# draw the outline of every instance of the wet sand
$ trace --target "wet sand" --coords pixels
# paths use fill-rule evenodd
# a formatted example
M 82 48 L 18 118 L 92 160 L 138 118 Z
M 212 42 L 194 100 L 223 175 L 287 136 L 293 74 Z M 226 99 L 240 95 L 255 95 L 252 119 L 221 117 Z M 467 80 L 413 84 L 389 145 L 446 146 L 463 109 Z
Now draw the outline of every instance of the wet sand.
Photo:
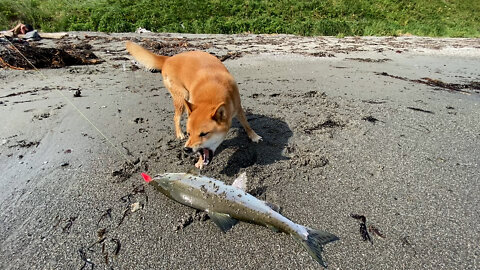
M 237 120 L 210 165 L 200 173 L 231 183 L 242 172 L 247 172 L 249 192 L 262 199 L 281 206 L 281 213 L 300 224 L 334 233 L 342 239 L 325 247 L 324 256 L 331 269 L 479 269 L 479 265 L 480 123 L 480 64 L 480 39 L 438 39 L 415 37 L 343 38 L 270 35 L 113 34 L 73 32 L 63 41 L 43 40 L 41 46 L 53 46 L 57 43 L 91 43 L 93 52 L 105 62 L 100 64 L 41 70 L 45 78 L 35 71 L 0 70 L 0 191 L 0 269 L 134 269 L 316 269 L 320 267 L 292 237 L 255 225 L 240 223 L 224 234 L 200 213 L 170 200 L 143 183 L 140 172 L 156 173 L 192 171 L 196 160 L 182 153 L 183 142 L 174 139 L 172 101 L 162 82 L 160 74 L 139 69 L 123 48 L 124 39 L 134 39 L 143 44 L 153 41 L 180 44 L 166 53 L 187 49 L 203 49 L 226 59 L 224 63 L 237 80 L 250 124 L 265 140 L 259 144 L 251 144 Z M 374 225 L 386 238 L 379 238 L 370 233 L 374 244 L 364 241 L 359 231 L 360 223 L 351 214 L 365 215 L 367 226 Z M 65 95 L 108 139 L 103 138 L 58 91 Z M 130 212 L 131 205 L 138 202 L 141 208 Z M 81 91 L 81 97 L 72 97 L 77 90 Z

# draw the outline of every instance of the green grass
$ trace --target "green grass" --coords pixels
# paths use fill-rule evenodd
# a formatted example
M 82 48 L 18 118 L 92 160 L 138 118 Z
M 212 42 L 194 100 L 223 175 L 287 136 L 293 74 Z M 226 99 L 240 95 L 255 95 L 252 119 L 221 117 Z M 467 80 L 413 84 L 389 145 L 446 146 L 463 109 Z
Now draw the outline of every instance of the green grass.
M 410 34 L 424 36 L 480 37 L 480 1 L 466 0 L 420 0 L 416 1 L 388 0 L 285 0 L 273 1 L 207 0 L 201 1 L 187 0 L 22 0 L 0 0 L 0 28 L 7 29 L 19 21 L 26 22 L 43 31 L 66 31 L 83 30 L 109 32 L 131 32 L 140 27 L 159 32 L 204 33 L 282 33 L 302 35 L 360 36 L 367 35 L 397 35 Z

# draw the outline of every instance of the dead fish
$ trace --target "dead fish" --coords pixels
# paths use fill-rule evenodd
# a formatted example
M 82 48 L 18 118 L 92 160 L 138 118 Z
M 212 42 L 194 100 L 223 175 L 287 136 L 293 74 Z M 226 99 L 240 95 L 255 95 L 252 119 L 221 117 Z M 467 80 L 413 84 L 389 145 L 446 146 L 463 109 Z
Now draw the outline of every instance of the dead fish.
M 258 199 L 246 192 L 246 174 L 244 173 L 237 178 L 232 185 L 228 185 L 216 179 L 184 173 L 165 173 L 152 178 L 144 173 L 142 175 L 146 182 L 153 186 L 159 191 L 168 197 L 184 205 L 207 212 L 207 213 L 212 220 L 224 233 L 233 227 L 239 220 L 264 226 L 276 231 L 284 232 L 291 235 L 303 245 L 314 259 L 323 266 L 327 268 L 327 264 L 322 260 L 321 254 L 323 245 L 340 239 L 336 236 L 327 232 L 313 229 L 297 224 L 288 219 L 272 209 L 273 207 L 268 203 Z

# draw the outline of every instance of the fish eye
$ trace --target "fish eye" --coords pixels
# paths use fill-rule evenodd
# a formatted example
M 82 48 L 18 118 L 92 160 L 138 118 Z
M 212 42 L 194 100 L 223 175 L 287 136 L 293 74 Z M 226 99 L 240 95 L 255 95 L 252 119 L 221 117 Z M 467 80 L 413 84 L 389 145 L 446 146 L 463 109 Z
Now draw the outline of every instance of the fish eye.
M 208 132 L 202 132 L 199 134 L 200 137 L 204 137 L 210 133 Z

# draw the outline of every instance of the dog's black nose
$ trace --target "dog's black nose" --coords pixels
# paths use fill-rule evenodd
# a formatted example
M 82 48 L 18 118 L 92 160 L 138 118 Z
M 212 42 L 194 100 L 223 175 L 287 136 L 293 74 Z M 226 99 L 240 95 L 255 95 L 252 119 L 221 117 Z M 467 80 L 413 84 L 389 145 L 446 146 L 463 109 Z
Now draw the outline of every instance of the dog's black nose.
M 185 153 L 189 154 L 192 153 L 192 148 L 188 147 L 184 147 L 183 149 Z

